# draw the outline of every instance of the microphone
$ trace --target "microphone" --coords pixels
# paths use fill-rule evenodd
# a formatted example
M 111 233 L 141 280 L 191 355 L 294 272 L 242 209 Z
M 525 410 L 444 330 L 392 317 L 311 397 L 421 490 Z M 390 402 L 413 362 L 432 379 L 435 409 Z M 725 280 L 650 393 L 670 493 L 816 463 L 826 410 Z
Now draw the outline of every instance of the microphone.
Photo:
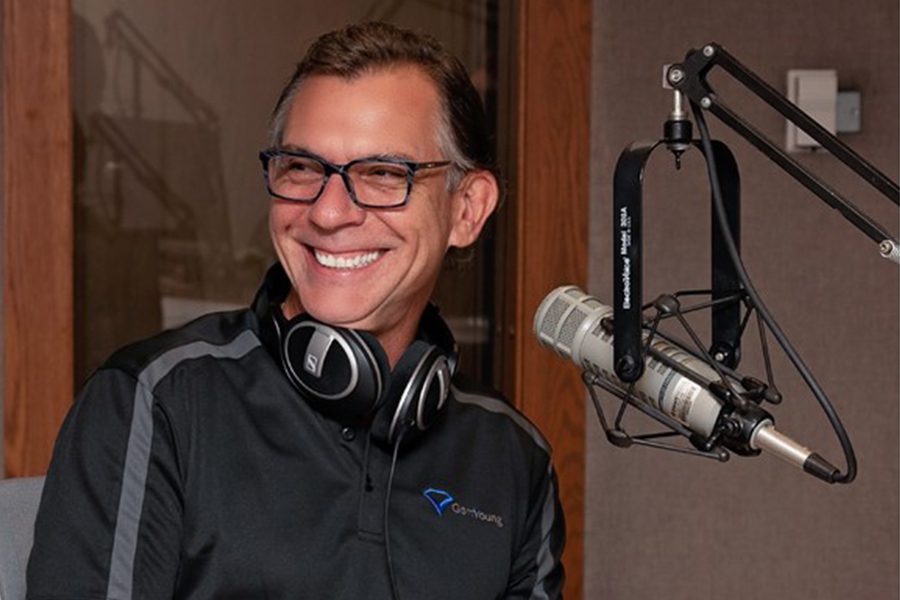
M 840 471 L 819 455 L 776 430 L 772 416 L 752 402 L 741 402 L 739 406 L 727 404 L 715 395 L 713 389 L 721 393 L 723 385 L 717 372 L 705 361 L 674 344 L 662 339 L 654 339 L 650 345 L 644 373 L 633 385 L 625 384 L 615 375 L 612 328 L 603 320 L 613 317 L 614 309 L 574 286 L 562 286 L 547 294 L 535 314 L 533 328 L 539 343 L 579 366 L 584 371 L 593 374 L 625 397 L 629 394 L 638 401 L 674 419 L 703 440 L 710 442 L 721 436 L 725 446 L 740 454 L 750 455 L 765 451 L 829 483 L 834 483 Z M 732 381 L 732 388 L 740 395 L 748 390 Z M 649 334 L 644 332 L 645 342 Z

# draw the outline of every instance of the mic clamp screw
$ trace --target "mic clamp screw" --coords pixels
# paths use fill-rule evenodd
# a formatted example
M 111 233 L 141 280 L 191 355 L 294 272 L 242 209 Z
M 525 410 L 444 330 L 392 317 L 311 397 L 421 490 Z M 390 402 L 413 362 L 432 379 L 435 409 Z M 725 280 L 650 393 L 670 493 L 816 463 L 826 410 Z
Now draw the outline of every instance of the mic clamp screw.
M 702 51 L 704 56 L 709 57 L 713 56 L 715 52 L 715 48 L 712 45 L 708 45 L 704 47 Z
M 685 74 L 681 68 L 677 67 L 672 67 L 668 73 L 668 80 L 672 85 L 676 85 L 681 82 L 684 78 Z
M 627 355 L 620 358 L 616 365 L 617 371 L 622 373 L 624 376 L 629 377 L 635 373 L 637 369 L 637 365 L 632 357 Z

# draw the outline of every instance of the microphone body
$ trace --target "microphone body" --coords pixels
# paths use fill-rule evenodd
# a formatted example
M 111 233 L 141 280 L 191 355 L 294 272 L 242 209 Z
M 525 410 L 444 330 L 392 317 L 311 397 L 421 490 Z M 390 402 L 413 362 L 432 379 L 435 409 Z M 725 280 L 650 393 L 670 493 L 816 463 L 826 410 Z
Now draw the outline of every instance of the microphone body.
M 584 370 L 602 378 L 616 387 L 626 391 L 629 385 L 621 381 L 614 373 L 613 333 L 604 329 L 602 321 L 607 317 L 613 318 L 613 308 L 600 302 L 574 286 L 563 286 L 553 291 L 545 298 L 535 315 L 534 330 L 539 342 L 555 351 L 562 357 L 572 361 Z M 632 394 L 639 399 L 675 419 L 694 432 L 704 437 L 711 436 L 722 409 L 722 403 L 700 384 L 683 375 L 671 367 L 649 356 L 643 376 L 634 383 Z M 651 348 L 707 380 L 717 380 L 718 376 L 709 365 L 664 340 L 658 339 L 652 342 Z
M 709 384 L 719 380 L 719 376 L 709 364 L 677 346 L 662 339 L 655 339 L 650 346 L 644 374 L 632 384 L 631 395 L 676 420 L 703 439 L 709 439 L 723 419 L 729 419 L 730 431 L 735 434 L 727 446 L 742 454 L 769 452 L 815 476 L 832 483 L 839 473 L 838 469 L 818 455 L 775 429 L 771 416 L 756 406 L 744 416 L 736 410 L 725 411 L 725 404 L 708 389 Z M 576 286 L 562 286 L 549 293 L 536 311 L 533 326 L 534 333 L 540 343 L 625 393 L 630 388 L 615 375 L 612 329 L 604 327 L 603 320 L 614 315 L 613 308 L 588 295 Z M 667 357 L 667 362 L 678 364 L 679 371 L 652 355 Z M 745 391 L 736 381 L 731 385 L 738 394 Z M 682 374 L 681 370 L 691 373 L 690 377 Z M 725 442 L 729 442 L 727 430 Z M 644 332 L 644 341 L 649 334 Z

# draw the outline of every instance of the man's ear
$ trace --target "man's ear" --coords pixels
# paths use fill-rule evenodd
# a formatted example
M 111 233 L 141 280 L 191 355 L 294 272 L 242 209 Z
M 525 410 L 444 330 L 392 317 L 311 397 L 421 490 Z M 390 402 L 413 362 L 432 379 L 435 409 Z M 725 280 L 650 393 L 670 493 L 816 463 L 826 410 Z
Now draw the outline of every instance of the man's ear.
M 453 222 L 448 245 L 461 248 L 469 246 L 476 241 L 481 232 L 486 221 L 496 208 L 499 198 L 499 186 L 495 177 L 489 170 L 475 170 L 466 174 L 453 193 Z

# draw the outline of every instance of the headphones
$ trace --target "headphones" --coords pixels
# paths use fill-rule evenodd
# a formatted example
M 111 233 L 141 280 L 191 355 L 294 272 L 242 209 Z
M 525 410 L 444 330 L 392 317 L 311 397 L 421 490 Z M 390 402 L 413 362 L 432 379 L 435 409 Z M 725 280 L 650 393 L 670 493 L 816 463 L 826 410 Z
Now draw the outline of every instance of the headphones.
M 421 317 L 420 332 L 425 338 L 412 341 L 391 372 L 386 354 L 377 339 L 368 332 L 332 326 L 317 320 L 305 313 L 287 321 L 276 304 L 272 310 L 282 367 L 287 377 L 303 398 L 318 412 L 341 423 L 358 423 L 371 419 L 371 434 L 375 440 L 393 446 L 402 439 L 406 440 L 425 431 L 436 419 L 448 398 L 451 379 L 457 364 L 456 346 L 452 334 L 434 306 L 429 304 Z

